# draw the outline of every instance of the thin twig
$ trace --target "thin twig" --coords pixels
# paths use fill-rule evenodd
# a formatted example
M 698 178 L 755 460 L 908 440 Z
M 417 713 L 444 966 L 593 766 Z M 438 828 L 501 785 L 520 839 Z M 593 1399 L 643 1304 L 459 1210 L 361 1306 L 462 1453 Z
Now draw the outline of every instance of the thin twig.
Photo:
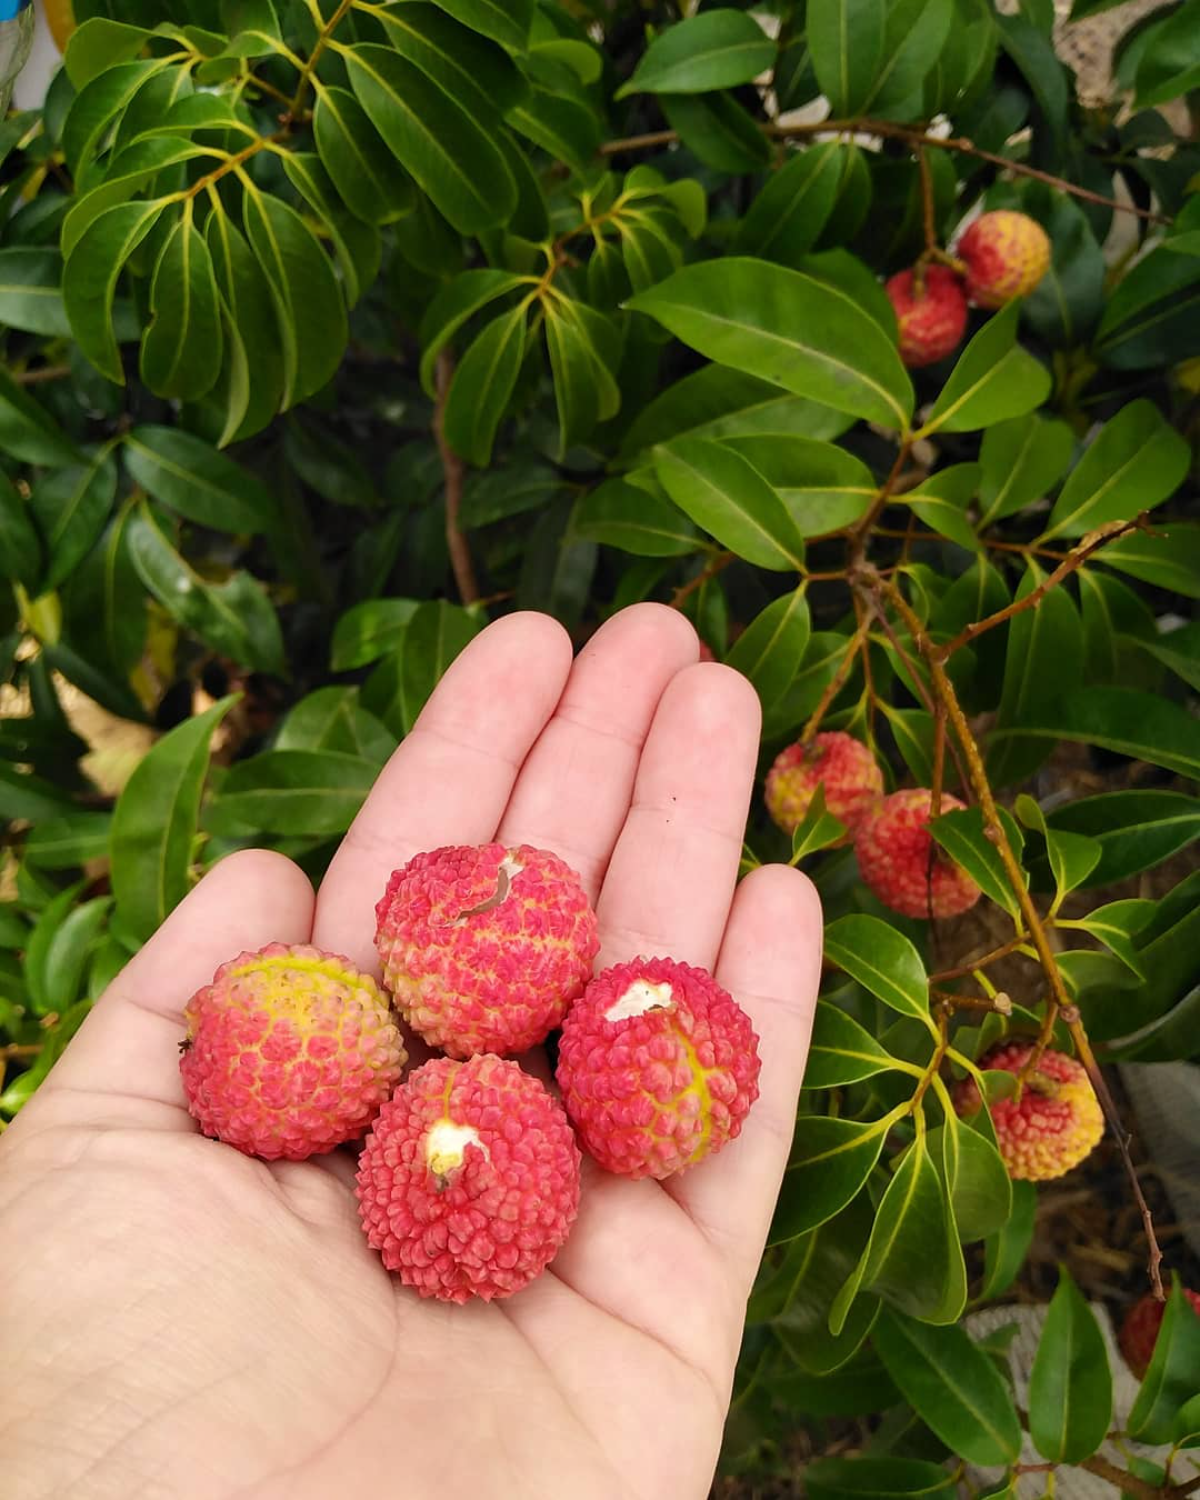
M 1136 1500 L 1163 1500 L 1164 1494 L 1170 1496 L 1178 1493 L 1175 1487 L 1166 1490 L 1138 1478 L 1131 1473 L 1098 1456 L 1079 1461 L 1079 1467 L 1104 1479 Z
M 715 555 L 701 572 L 674 591 L 671 603 L 672 608 L 679 609 L 687 598 L 726 568 L 736 560 L 736 554 L 731 551 L 722 551 Z
M 947 982 L 959 978 L 966 977 L 1012 953 L 1029 941 L 1023 933 L 1019 933 L 1011 939 L 977 959 L 957 967 L 941 971 L 930 976 L 930 984 Z
M 912 448 L 912 440 L 906 437 L 901 444 L 891 469 L 879 489 L 867 512 L 849 533 L 848 562 L 851 568 L 864 557 L 867 538 L 896 488 Z
M 869 629 L 869 619 L 860 624 L 853 636 L 848 639 L 841 661 L 808 720 L 800 739 L 802 745 L 809 743 L 814 739 L 830 706 L 845 683 L 857 657 L 860 644 Z
M 451 447 L 445 436 L 444 423 L 445 408 L 455 369 L 453 356 L 448 349 L 443 349 L 436 358 L 436 399 L 433 428 L 443 470 L 445 505 L 445 532 L 450 560 L 460 598 L 464 606 L 478 601 L 479 591 L 470 550 L 465 536 L 458 525 L 465 472 L 464 463 Z
M 287 112 L 287 120 L 292 121 L 296 120 L 301 110 L 310 85 L 313 73 L 322 54 L 328 45 L 334 31 L 351 8 L 353 0 L 340 0 L 338 7 L 319 32 L 312 51 L 302 66 L 299 80 Z
M 41 367 L 17 373 L 12 377 L 16 383 L 22 385 L 32 385 L 50 382 L 69 377 L 72 373 L 71 366 L 64 364 Z
M 933 179 L 925 147 L 918 146 L 915 153 L 919 169 L 921 186 L 923 227 L 926 252 L 931 255 L 939 249 L 935 218 L 936 208 Z

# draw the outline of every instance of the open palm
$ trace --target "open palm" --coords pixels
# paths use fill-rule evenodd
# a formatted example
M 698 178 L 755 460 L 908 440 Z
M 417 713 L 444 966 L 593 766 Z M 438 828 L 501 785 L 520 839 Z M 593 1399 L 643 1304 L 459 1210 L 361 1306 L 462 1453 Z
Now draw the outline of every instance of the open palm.
M 787 1153 L 819 969 L 820 920 L 813 890 L 794 870 L 768 866 L 734 886 L 757 749 L 758 701 L 738 673 L 697 662 L 697 640 L 684 619 L 656 606 L 638 606 L 611 619 L 572 664 L 569 639 L 548 617 L 516 614 L 488 628 L 458 659 L 380 778 L 315 896 L 302 872 L 279 855 L 246 851 L 217 865 L 113 984 L 25 1113 L 0 1142 L 0 1363 L 5 1385 L 0 1422 L 6 1500 L 46 1497 L 194 1500 L 383 1496 L 539 1500 L 686 1500 L 706 1494 L 717 1453 L 744 1311 Z M 709 966 L 751 1014 L 762 1039 L 762 1094 L 740 1138 L 720 1156 L 665 1184 L 620 1180 L 585 1166 L 581 1214 L 548 1273 L 511 1300 L 458 1307 L 423 1301 L 387 1274 L 358 1227 L 351 1153 L 269 1166 L 200 1136 L 184 1107 L 177 1065 L 182 1005 L 224 959 L 272 940 L 315 943 L 375 971 L 372 906 L 392 869 L 423 848 L 493 839 L 552 848 L 580 872 L 599 911 L 603 965 L 647 953 Z

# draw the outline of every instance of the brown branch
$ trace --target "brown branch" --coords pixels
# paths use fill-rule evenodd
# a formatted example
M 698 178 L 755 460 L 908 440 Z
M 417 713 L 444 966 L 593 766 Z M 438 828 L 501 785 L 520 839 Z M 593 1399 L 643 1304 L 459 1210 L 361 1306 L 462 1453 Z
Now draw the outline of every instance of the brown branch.
M 1079 1461 L 1079 1467 L 1106 1480 L 1117 1488 L 1138 1500 L 1163 1500 L 1164 1494 L 1169 1496 L 1178 1492 L 1173 1487 L 1164 1491 L 1161 1487 L 1139 1479 L 1131 1473 L 1098 1456 Z
M 891 470 L 880 487 L 868 511 L 849 533 L 848 564 L 852 567 L 864 556 L 866 540 L 888 501 L 895 491 L 912 448 L 912 440 L 908 437 L 901 443 Z
M 833 676 L 827 685 L 805 727 L 800 739 L 802 745 L 811 742 L 815 737 L 830 706 L 845 683 L 856 659 L 860 645 L 869 628 L 869 619 L 860 623 L 854 635 L 848 638 L 843 656 Z
M 445 408 L 455 369 L 453 356 L 448 349 L 443 349 L 436 359 L 436 399 L 433 428 L 443 470 L 445 503 L 445 533 L 451 564 L 460 598 L 464 605 L 472 604 L 479 599 L 479 591 L 468 542 L 459 526 L 459 517 L 466 466 L 447 441 L 444 430 Z
M 1005 834 L 979 749 L 937 649 L 929 639 L 920 620 L 893 581 L 882 577 L 869 563 L 858 567 L 856 583 L 870 595 L 890 603 L 907 627 L 918 651 L 929 667 L 934 691 L 941 700 L 966 758 L 971 783 L 984 818 L 985 835 L 994 844 L 1044 972 L 1048 988 L 1046 1016 L 1040 1034 L 1021 1073 L 1022 1081 L 1032 1073 L 1051 1037 L 1055 1020 L 1060 1017 L 1068 1028 L 1080 1060 L 1088 1075 L 1121 1155 L 1143 1222 L 1148 1243 L 1148 1272 L 1155 1295 L 1163 1296 L 1159 1266 L 1163 1257 L 1154 1232 L 1153 1221 L 1129 1153 L 1121 1118 L 1094 1057 L 1079 1012 L 1069 998 L 1044 926 L 1022 872 Z
M 931 255 L 939 249 L 935 218 L 936 206 L 933 180 L 925 147 L 918 146 L 915 153 L 920 175 L 924 237 L 926 253 Z
M 945 982 L 969 976 L 978 970 L 986 967 L 1015 951 L 1020 946 L 1028 942 L 1027 935 L 1019 933 L 1010 940 L 987 953 L 980 958 L 957 967 L 938 972 L 930 976 L 930 984 Z
M 936 988 L 930 985 L 930 993 L 932 997 L 954 1010 L 970 1009 L 994 1013 L 1006 1017 L 1012 1015 L 1012 1002 L 1010 997 L 1002 991 L 993 998 L 976 996 L 966 996 Z
M 702 571 L 686 583 L 675 590 L 671 602 L 671 607 L 679 609 L 688 597 L 721 572 L 736 560 L 736 554 L 731 551 L 722 551 L 712 558 Z
M 965 154 L 1025 177 L 1044 182 L 1075 197 L 1161 225 L 1170 225 L 1173 221 L 1168 217 L 1127 202 L 1103 195 L 1026 164 L 977 147 L 966 137 L 937 137 L 898 123 L 865 117 L 781 125 L 772 121 L 758 126 L 767 135 L 782 139 L 852 132 L 905 141 L 913 148 L 924 147 Z M 664 146 L 679 141 L 675 130 L 661 130 L 605 142 L 600 147 L 601 155 L 612 155 Z
M 72 372 L 70 366 L 65 364 L 44 366 L 31 370 L 24 371 L 14 374 L 13 379 L 18 385 L 32 385 L 50 382 L 69 377 Z
M 1039 604 L 1047 593 L 1080 567 L 1094 553 L 1110 542 L 1133 531 L 1146 529 L 1147 519 L 1144 512 L 1133 520 L 1116 520 L 1105 524 L 1085 536 L 1044 580 L 1025 596 L 982 620 L 968 624 L 953 640 L 933 648 L 938 661 L 944 661 L 957 650 L 985 632 L 1005 622 L 1014 616 Z

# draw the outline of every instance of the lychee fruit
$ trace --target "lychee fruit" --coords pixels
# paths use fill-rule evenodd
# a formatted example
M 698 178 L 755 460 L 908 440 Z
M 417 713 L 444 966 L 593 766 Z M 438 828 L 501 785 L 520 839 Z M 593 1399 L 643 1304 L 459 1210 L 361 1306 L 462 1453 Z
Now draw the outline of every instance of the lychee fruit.
M 1049 1048 L 1043 1052 L 1019 1096 L 993 1101 L 990 1110 L 1000 1152 L 1011 1178 L 1019 1180 L 1043 1180 L 1061 1177 L 1085 1158 L 1100 1141 L 1104 1128 L 1103 1113 L 1084 1068 L 1075 1059 Z M 978 1068 L 1019 1074 L 1033 1051 L 1031 1043 L 1007 1040 L 978 1059 Z M 968 1078 L 955 1087 L 954 1102 L 959 1115 L 974 1114 L 980 1107 L 980 1093 L 973 1079 Z
M 847 733 L 835 731 L 818 733 L 809 743 L 797 742 L 780 751 L 768 773 L 765 788 L 766 805 L 773 820 L 790 835 L 803 821 L 818 786 L 824 786 L 825 809 L 853 831 L 883 794 L 884 785 L 881 769 L 867 746 Z
M 381 1112 L 361 1154 L 357 1178 L 360 1213 L 370 1245 L 380 1251 L 385 1265 L 422 1296 L 463 1304 L 474 1295 L 488 1301 L 517 1293 L 539 1275 L 563 1244 L 577 1213 L 580 1193 L 580 1153 L 565 1113 L 544 1085 L 511 1061 L 483 1054 L 464 1062 L 438 1057 L 413 1072 Z
M 927 830 L 931 801 L 930 790 L 918 788 L 895 792 L 883 799 L 865 815 L 855 834 L 855 846 L 861 878 L 883 904 L 902 915 L 913 918 L 943 918 L 958 915 L 972 907 L 982 894 L 977 883 L 936 845 Z M 940 812 L 960 809 L 965 805 L 953 795 L 942 793 Z
M 965 332 L 968 314 L 967 304 L 960 281 L 955 272 L 946 266 L 930 265 L 925 268 L 920 279 L 913 268 L 894 274 L 884 285 L 897 317 L 900 358 L 908 368 L 922 367 L 943 359 L 957 348 Z
M 386 983 L 403 1018 L 431 1045 L 461 1059 L 483 1052 L 517 1054 L 544 1040 L 588 981 L 599 945 L 597 923 L 578 875 L 555 854 L 523 845 L 513 849 L 496 844 L 450 847 L 419 854 L 393 874 L 376 908 L 377 944 Z
M 1128 1311 L 1121 1327 L 1118 1340 L 1120 1349 L 1132 1372 L 1139 1380 L 1143 1378 L 1150 1364 L 1167 1305 L 1149 1293 L 1144 1296 Z M 1200 1315 L 1200 1292 L 1182 1288 L 1183 1294 L 1197 1315 Z
M 183 1011 L 188 1028 L 179 1063 L 189 1107 L 204 1133 L 261 1159 L 303 1159 L 363 1135 L 399 1079 L 407 1056 L 386 995 L 346 958 L 303 945 L 275 943 L 223 963 L 210 983 L 195 993 Z
M 1024 213 L 1011 210 L 996 210 L 982 215 L 971 223 L 958 240 L 955 253 L 964 266 L 967 297 L 978 306 L 990 309 L 999 308 L 1014 298 L 1026 295 L 1038 285 L 1050 266 L 1051 248 L 1047 234 L 1039 223 Z
M 567 1014 L 560 1041 L 557 1077 L 565 1107 L 587 1151 L 607 1170 L 634 1178 L 666 1178 L 713 1154 L 738 1135 L 757 1094 L 760 1066 L 758 1039 L 746 1014 L 707 971 L 666 958 L 641 958 L 603 970 Z

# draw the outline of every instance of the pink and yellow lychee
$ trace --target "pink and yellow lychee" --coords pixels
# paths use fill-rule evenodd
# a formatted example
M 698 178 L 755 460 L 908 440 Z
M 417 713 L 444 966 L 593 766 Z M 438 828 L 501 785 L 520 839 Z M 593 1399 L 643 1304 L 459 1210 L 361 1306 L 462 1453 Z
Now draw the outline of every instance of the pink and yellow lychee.
M 884 784 L 881 769 L 868 747 L 845 732 L 819 732 L 809 743 L 797 742 L 780 751 L 768 773 L 765 786 L 766 805 L 772 818 L 785 832 L 791 834 L 805 818 L 818 786 L 823 786 L 826 810 L 853 831 L 883 795 Z
M 861 877 L 882 904 L 904 916 L 915 918 L 945 918 L 963 913 L 977 902 L 982 892 L 976 882 L 935 844 L 928 830 L 931 796 L 930 790 L 918 788 L 894 792 L 876 805 L 859 824 L 854 841 Z M 940 812 L 961 809 L 964 804 L 951 794 L 942 793 Z
M 1017 1097 L 999 1099 L 989 1106 L 1000 1153 L 1011 1177 L 1018 1180 L 1045 1180 L 1060 1177 L 1084 1160 L 1101 1139 L 1104 1128 L 1103 1112 L 1084 1068 L 1076 1060 L 1057 1050 L 1045 1049 Z M 978 1059 L 978 1068 L 1020 1074 L 1033 1050 L 1031 1042 L 1008 1040 Z M 980 1107 L 979 1090 L 970 1077 L 956 1086 L 954 1101 L 960 1115 L 974 1114 Z

